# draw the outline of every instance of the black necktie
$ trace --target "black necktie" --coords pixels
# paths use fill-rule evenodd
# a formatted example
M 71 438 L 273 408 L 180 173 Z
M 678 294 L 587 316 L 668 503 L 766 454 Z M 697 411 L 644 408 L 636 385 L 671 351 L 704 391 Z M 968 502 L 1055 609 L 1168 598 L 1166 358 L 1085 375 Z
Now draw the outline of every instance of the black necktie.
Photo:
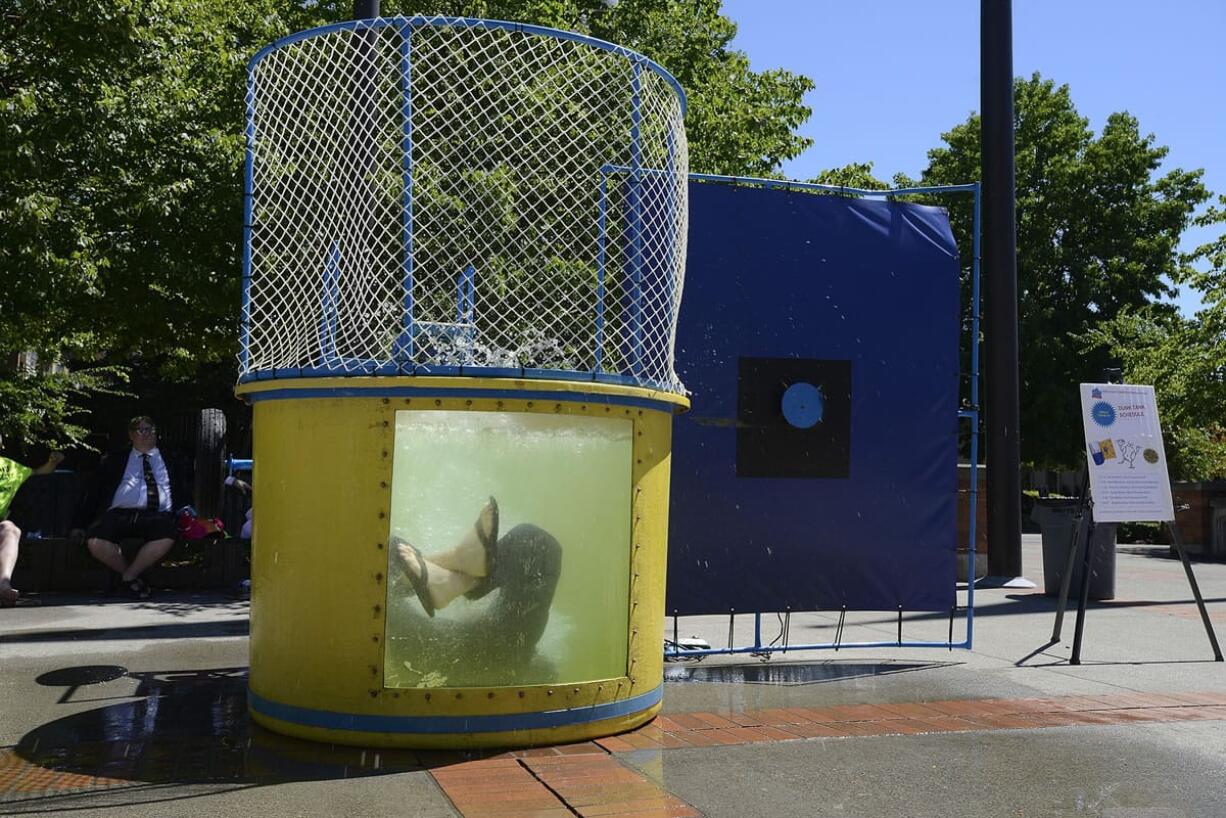
M 147 453 L 142 453 L 142 457 L 143 471 L 146 489 L 146 509 L 151 510 L 160 510 L 160 496 L 156 480 Z

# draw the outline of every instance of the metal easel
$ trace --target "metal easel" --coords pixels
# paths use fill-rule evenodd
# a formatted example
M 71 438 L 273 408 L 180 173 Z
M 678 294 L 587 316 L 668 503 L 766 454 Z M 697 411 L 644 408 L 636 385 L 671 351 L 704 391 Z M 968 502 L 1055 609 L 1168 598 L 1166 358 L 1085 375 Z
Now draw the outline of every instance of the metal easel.
M 1094 528 L 1093 505 L 1089 483 L 1088 466 L 1083 466 L 1080 495 L 1074 516 L 1072 540 L 1063 576 L 1051 643 L 1059 643 L 1071 584 L 1072 574 L 1079 555 L 1083 560 L 1083 574 L 1078 600 L 1078 607 L 1074 639 L 1070 664 L 1079 666 L 1090 580 L 1092 555 L 1090 547 Z M 1184 547 L 1181 533 L 1175 520 L 1164 521 L 1170 533 L 1172 542 L 1181 560 L 1217 662 L 1223 662 L 1224 658 L 1213 628 L 1202 596 Z

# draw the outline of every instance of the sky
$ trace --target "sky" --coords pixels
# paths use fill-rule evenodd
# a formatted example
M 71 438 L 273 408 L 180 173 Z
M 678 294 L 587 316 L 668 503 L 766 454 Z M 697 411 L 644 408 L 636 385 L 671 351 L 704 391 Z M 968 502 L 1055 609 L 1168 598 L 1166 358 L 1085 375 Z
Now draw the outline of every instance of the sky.
M 916 178 L 926 165 L 926 150 L 941 144 L 940 136 L 979 109 L 979 0 L 724 0 L 722 13 L 739 25 L 732 47 L 747 54 L 753 71 L 783 68 L 811 77 L 817 87 L 805 97 L 814 114 L 800 131 L 815 143 L 781 170 L 790 178 L 809 179 L 824 169 L 857 162 L 873 161 L 875 175 L 887 181 L 898 171 Z M 1170 149 L 1164 168 L 1205 169 L 1204 183 L 1216 194 L 1226 190 L 1226 0 L 1013 0 L 1014 76 L 1042 75 L 1070 87 L 1073 102 L 1097 133 L 1112 112 L 1126 110 L 1138 119 L 1142 131 Z M 1184 250 L 1215 238 L 1213 229 L 1190 229 L 1185 233 Z M 1185 314 L 1200 304 L 1194 292 L 1183 292 L 1177 301 Z

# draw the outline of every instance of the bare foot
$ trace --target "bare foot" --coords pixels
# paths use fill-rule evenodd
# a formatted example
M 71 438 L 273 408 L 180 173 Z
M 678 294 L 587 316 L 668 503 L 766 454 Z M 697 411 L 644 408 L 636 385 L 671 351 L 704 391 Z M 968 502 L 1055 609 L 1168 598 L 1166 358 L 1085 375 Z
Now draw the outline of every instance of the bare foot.
M 3 586 L 0 586 L 0 608 L 8 608 L 15 607 L 19 596 L 19 592 L 6 582 Z

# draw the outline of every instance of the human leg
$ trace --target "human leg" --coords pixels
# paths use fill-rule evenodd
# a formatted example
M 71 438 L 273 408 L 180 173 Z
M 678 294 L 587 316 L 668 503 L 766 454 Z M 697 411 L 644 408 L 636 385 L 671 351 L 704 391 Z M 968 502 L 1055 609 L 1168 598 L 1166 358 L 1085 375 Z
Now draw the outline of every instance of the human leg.
M 0 607 L 11 607 L 15 605 L 19 595 L 18 591 L 11 586 L 12 573 L 16 563 L 21 532 L 19 528 L 9 520 L 0 521 Z
M 146 542 L 138 552 L 126 570 L 121 572 L 121 578 L 126 583 L 136 579 L 147 569 L 164 558 L 173 546 L 175 541 L 173 538 L 162 538 Z
M 479 582 L 480 578 L 446 568 L 424 558 L 416 547 L 400 538 L 394 536 L 391 540 L 393 560 L 405 577 L 409 581 L 427 613 L 432 617 L 436 609 L 444 608 L 458 597 L 468 592 Z
M 431 563 L 451 571 L 479 578 L 488 576 L 494 570 L 499 523 L 499 515 L 498 506 L 494 498 L 490 497 L 479 513 L 476 522 L 466 533 L 459 543 L 445 551 L 432 553 L 429 558 Z
M 130 524 L 130 511 L 127 515 L 119 509 L 112 509 L 107 511 L 89 527 L 86 533 L 86 545 L 92 556 L 107 567 L 118 574 L 122 574 L 128 567 L 118 543 L 125 536 Z
M 87 548 L 93 557 L 115 572 L 122 575 L 127 569 L 127 563 L 118 544 L 100 537 L 92 537 L 87 540 Z

